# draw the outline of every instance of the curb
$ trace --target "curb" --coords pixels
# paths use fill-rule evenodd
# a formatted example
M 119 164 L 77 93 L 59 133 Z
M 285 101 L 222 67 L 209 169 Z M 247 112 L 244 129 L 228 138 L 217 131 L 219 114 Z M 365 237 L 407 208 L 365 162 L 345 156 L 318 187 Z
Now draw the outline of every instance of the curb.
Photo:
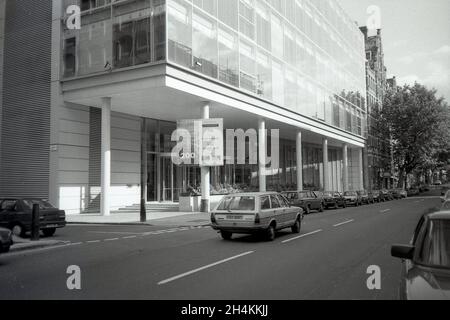
M 15 253 L 19 252 L 28 251 L 39 249 L 50 247 L 64 245 L 68 242 L 57 240 L 50 242 L 44 242 L 38 243 L 40 242 L 20 243 L 15 243 L 11 246 L 9 251 L 7 254 L 11 253 Z

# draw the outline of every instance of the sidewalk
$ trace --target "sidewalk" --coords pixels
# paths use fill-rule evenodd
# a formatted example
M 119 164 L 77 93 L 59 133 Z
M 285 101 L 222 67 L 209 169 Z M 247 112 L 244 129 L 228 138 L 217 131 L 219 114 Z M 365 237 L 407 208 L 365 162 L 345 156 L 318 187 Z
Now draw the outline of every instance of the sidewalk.
M 170 212 L 147 212 L 147 220 L 144 224 L 140 222 L 140 212 L 134 212 L 132 213 L 116 213 L 106 217 L 99 214 L 66 215 L 66 220 L 68 224 L 106 224 L 131 225 L 140 224 L 154 226 L 168 226 L 172 227 L 197 226 L 210 225 L 210 215 L 206 213 L 192 213 Z

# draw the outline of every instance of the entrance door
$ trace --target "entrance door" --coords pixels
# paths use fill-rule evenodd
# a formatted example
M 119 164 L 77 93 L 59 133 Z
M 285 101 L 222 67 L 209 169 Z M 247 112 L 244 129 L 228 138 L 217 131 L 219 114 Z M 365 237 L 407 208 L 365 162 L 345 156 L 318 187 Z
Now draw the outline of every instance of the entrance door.
M 165 155 L 161 155 L 160 160 L 160 175 L 161 173 L 160 182 L 160 202 L 178 202 L 182 190 L 183 180 L 183 168 L 178 166 L 174 165 L 170 156 Z

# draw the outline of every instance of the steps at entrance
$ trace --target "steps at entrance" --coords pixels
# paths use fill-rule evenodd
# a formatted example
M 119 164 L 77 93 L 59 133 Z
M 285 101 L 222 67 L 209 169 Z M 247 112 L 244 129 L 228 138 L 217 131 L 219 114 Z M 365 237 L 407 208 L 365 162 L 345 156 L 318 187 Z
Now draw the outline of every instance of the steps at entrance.
M 179 210 L 179 204 L 177 203 L 147 203 L 146 206 L 146 210 L 149 212 L 178 212 Z M 118 210 L 116 212 L 124 213 L 127 212 L 133 212 L 140 211 L 140 204 L 133 204 L 135 205 L 125 207 Z

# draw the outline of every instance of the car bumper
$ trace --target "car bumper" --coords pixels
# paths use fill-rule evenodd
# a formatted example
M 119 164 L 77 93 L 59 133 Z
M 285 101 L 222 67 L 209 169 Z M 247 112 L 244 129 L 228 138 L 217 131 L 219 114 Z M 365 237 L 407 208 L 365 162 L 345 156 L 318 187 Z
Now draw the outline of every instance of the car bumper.
M 5 240 L 0 241 L 0 252 L 8 251 L 9 249 L 13 244 L 13 240 L 11 238 L 5 241 Z
M 230 232 L 230 233 L 247 234 L 254 234 L 262 232 L 265 230 L 267 230 L 268 226 L 264 225 L 241 226 L 237 225 L 223 224 L 212 223 L 212 225 L 211 225 L 214 230 Z
M 40 229 L 60 228 L 62 228 L 66 226 L 66 221 L 44 221 L 46 222 L 41 222 L 40 227 Z

